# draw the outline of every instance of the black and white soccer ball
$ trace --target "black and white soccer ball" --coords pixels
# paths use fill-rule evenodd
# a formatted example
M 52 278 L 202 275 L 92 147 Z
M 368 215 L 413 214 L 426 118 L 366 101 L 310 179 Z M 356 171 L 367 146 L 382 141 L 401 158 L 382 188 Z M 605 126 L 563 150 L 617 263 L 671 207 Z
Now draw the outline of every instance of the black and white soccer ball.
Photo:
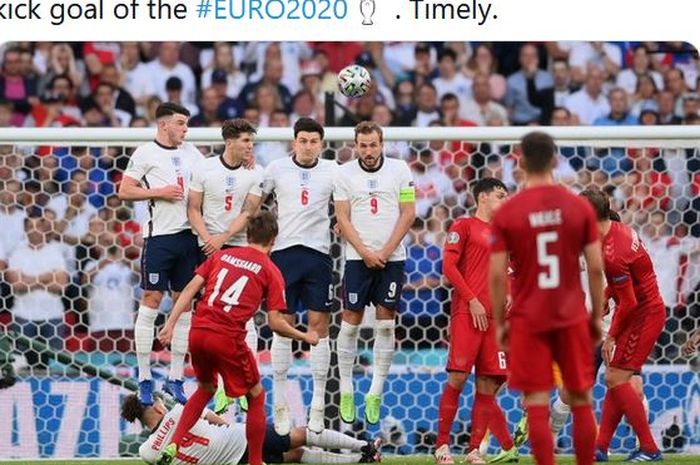
M 338 86 L 341 93 L 346 96 L 352 98 L 358 98 L 365 94 L 371 85 L 371 76 L 368 70 L 361 66 L 353 64 L 342 69 L 338 74 Z

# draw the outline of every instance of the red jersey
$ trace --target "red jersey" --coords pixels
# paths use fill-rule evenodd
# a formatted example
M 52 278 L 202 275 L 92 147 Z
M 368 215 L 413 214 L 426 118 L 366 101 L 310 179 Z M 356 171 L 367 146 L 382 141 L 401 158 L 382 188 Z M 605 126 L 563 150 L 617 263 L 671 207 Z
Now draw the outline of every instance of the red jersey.
M 603 250 L 605 274 L 608 284 L 608 292 L 614 299 L 617 305 L 609 333 L 612 337 L 616 337 L 627 323 L 625 321 L 632 310 L 666 313 L 662 297 L 659 290 L 653 264 L 645 247 L 636 232 L 627 226 L 619 222 L 613 221 L 610 229 L 603 239 Z
M 209 329 L 220 334 L 229 334 L 236 337 L 244 337 L 246 333 L 245 325 L 258 309 L 263 300 L 267 300 L 267 310 L 287 310 L 284 280 L 280 271 L 267 255 L 251 247 L 238 247 L 218 251 L 199 266 L 195 272 L 206 280 L 202 298 L 198 301 L 192 323 L 192 328 Z
M 587 245 L 596 241 L 598 236 L 595 214 L 588 201 L 575 195 L 562 186 L 549 185 L 525 189 L 504 203 L 494 217 L 492 225 L 492 250 L 496 252 L 508 251 L 514 274 L 512 281 L 513 306 L 509 316 L 514 319 L 521 319 L 533 331 L 546 331 L 573 325 L 587 318 L 584 293 L 581 286 L 579 256 Z
M 491 225 L 475 217 L 457 219 L 452 225 L 445 241 L 443 261 L 443 274 L 452 283 L 454 290 L 452 301 L 452 314 L 469 312 L 468 302 L 475 296 L 485 308 L 488 317 L 492 318 L 491 303 L 487 280 L 489 263 L 490 247 Z

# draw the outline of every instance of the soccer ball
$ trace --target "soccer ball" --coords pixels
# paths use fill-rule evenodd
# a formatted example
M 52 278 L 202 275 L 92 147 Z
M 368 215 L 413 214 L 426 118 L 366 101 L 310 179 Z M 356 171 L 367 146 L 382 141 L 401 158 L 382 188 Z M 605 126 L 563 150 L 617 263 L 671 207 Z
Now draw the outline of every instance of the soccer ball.
M 338 74 L 338 86 L 341 93 L 347 97 L 356 98 L 360 97 L 366 93 L 370 86 L 371 82 L 371 77 L 368 71 L 364 67 L 357 65 L 349 65 L 341 70 Z

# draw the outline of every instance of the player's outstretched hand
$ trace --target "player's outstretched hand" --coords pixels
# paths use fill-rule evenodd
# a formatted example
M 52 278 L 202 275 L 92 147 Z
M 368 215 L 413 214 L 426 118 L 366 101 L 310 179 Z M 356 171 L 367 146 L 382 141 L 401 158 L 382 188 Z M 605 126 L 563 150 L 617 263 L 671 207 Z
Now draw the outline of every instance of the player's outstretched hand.
M 613 337 L 608 336 L 605 340 L 602 347 L 602 356 L 604 361 L 606 365 L 609 365 L 612 359 L 614 353 L 615 345 L 615 341 Z
M 182 188 L 178 185 L 167 185 L 159 189 L 158 198 L 168 201 L 173 202 L 182 200 L 184 197 L 184 192 Z
M 208 241 L 206 241 L 202 247 L 203 252 L 208 256 L 212 255 L 212 254 L 221 249 L 221 248 L 225 243 L 228 237 L 224 234 L 217 234 L 212 236 Z
M 694 354 L 697 350 L 700 343 L 700 332 L 697 332 L 686 341 L 682 348 L 682 352 L 684 356 L 688 357 Z
M 172 339 L 173 333 L 173 325 L 166 323 L 158 335 L 159 340 L 163 346 L 169 346 Z
M 304 340 L 309 344 L 313 346 L 317 345 L 319 341 L 319 336 L 317 332 L 313 330 L 310 330 L 305 333 Z
M 469 308 L 472 318 L 473 326 L 481 331 L 486 331 L 488 327 L 488 320 L 484 306 L 483 306 L 476 297 L 469 300 Z

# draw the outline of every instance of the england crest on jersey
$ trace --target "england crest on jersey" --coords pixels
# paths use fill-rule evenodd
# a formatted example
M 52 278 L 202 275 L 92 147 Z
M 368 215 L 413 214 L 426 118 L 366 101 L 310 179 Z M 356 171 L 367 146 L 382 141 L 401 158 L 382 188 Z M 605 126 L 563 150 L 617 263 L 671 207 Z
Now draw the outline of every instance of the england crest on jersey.
M 302 186 L 307 185 L 310 181 L 310 175 L 311 173 L 305 170 L 301 170 L 299 173 L 300 177 L 300 182 Z
M 356 293 L 348 293 L 348 301 L 352 304 L 356 304 L 358 300 L 358 294 Z
M 378 179 L 376 178 L 369 178 L 367 181 L 367 186 L 370 191 L 374 191 L 378 189 Z
M 226 176 L 225 181 L 225 188 L 227 192 L 230 192 L 234 190 L 236 183 L 236 178 L 233 176 Z
M 159 273 L 149 273 L 148 277 L 149 283 L 154 285 L 158 283 L 159 279 Z
M 173 156 L 171 159 L 173 166 L 177 168 L 181 167 L 182 163 L 180 157 L 176 156 Z

